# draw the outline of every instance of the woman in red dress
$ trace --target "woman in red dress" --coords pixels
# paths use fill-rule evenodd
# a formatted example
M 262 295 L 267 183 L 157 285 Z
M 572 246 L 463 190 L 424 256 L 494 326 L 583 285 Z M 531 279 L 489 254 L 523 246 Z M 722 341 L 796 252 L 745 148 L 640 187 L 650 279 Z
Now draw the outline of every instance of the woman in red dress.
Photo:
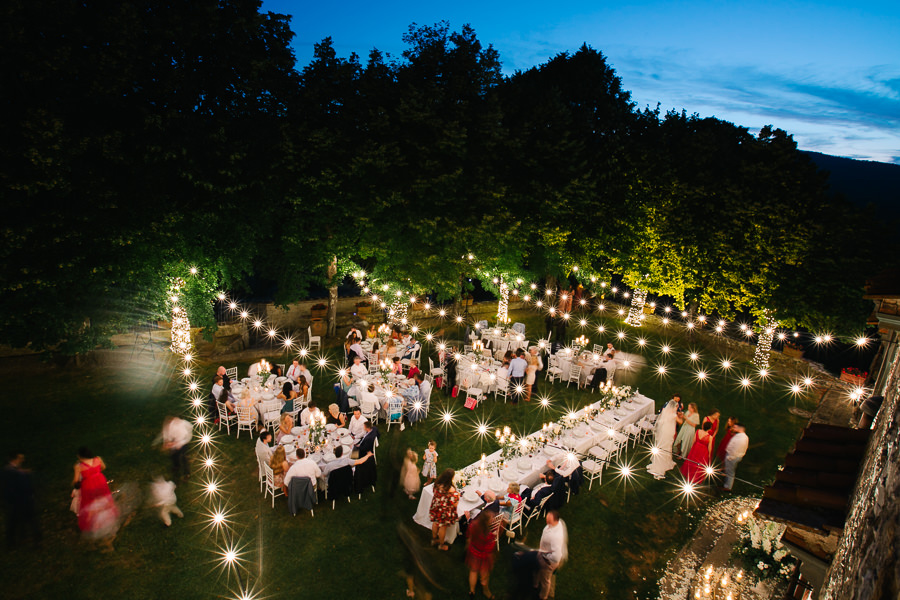
M 78 460 L 74 467 L 74 475 L 73 486 L 79 486 L 80 492 L 80 505 L 78 513 L 78 522 L 79 528 L 87 537 L 105 541 L 111 551 L 111 542 L 117 528 L 118 510 L 111 494 L 106 478 L 102 472 L 105 468 L 105 464 L 101 458 L 95 455 L 85 447 L 78 449 Z
M 725 450 L 731 438 L 734 434 L 733 427 L 736 420 L 734 417 L 728 417 L 726 423 L 723 437 L 717 448 L 717 457 L 719 463 L 724 464 L 725 456 Z
M 712 423 L 706 420 L 695 434 L 695 441 L 686 459 L 681 468 L 681 472 L 686 481 L 695 484 L 701 483 L 706 476 L 706 469 L 709 465 L 714 439 L 709 433 L 712 428 Z
M 701 424 L 708 422 L 712 424 L 711 428 L 709 432 L 710 436 L 715 440 L 719 426 L 720 420 L 720 412 L 717 408 L 713 408 L 709 415 L 704 418 Z
M 432 523 L 432 545 L 437 545 L 440 550 L 449 551 L 449 546 L 444 540 L 447 527 L 456 523 L 459 519 L 458 506 L 460 495 L 453 485 L 454 470 L 448 468 L 439 476 L 433 485 L 433 497 L 430 507 L 429 516 Z
M 482 586 L 482 591 L 486 598 L 494 598 L 489 589 L 489 577 L 494 563 L 496 543 L 496 534 L 492 529 L 494 518 L 499 518 L 497 513 L 489 510 L 483 510 L 469 526 L 467 532 L 468 541 L 466 557 L 466 561 L 469 571 L 469 597 L 474 599 L 476 585 L 479 578 Z

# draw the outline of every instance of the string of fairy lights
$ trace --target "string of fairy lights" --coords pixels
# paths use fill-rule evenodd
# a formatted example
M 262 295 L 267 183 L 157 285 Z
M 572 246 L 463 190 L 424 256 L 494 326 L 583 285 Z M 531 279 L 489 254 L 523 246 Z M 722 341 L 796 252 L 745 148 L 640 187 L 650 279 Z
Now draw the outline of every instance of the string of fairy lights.
M 735 326 L 748 341 L 756 334 L 752 325 L 679 312 L 669 304 L 658 308 L 655 301 L 647 301 L 647 291 L 636 289 L 632 293 L 592 276 L 584 276 L 601 293 L 590 299 L 582 297 L 575 303 L 569 292 L 540 287 L 518 278 L 508 283 L 500 276 L 493 281 L 501 291 L 498 303 L 497 330 L 508 325 L 509 296 L 530 307 L 575 327 L 581 332 L 577 346 L 563 347 L 561 352 L 573 355 L 590 343 L 588 335 L 597 335 L 596 344 L 610 340 L 620 348 L 627 347 L 643 358 L 652 376 L 664 378 L 679 370 L 673 363 L 680 353 L 686 358 L 694 381 L 699 385 L 707 385 L 723 377 L 746 392 L 763 385 L 773 376 L 768 367 L 768 350 L 775 338 L 781 341 L 799 337 L 800 333 L 778 329 L 777 322 L 769 313 L 766 325 L 760 329 L 758 346 L 765 348 L 765 360 L 754 358 L 752 371 L 738 364 L 730 356 L 721 356 L 709 361 L 704 359 L 699 350 L 690 346 L 682 348 L 667 340 L 655 345 L 637 331 L 611 326 L 604 319 L 610 316 L 635 329 L 639 328 L 647 316 L 645 306 L 658 316 L 664 328 L 681 326 L 687 331 L 702 330 L 719 337 Z M 234 512 L 219 471 L 222 461 L 217 449 L 219 432 L 208 416 L 203 389 L 195 374 L 189 317 L 180 300 L 185 281 L 177 277 L 170 287 L 169 306 L 172 316 L 171 351 L 179 357 L 178 369 L 184 383 L 191 418 L 196 428 L 203 472 L 199 485 L 199 496 L 206 526 L 213 543 L 213 560 L 229 578 L 233 575 L 237 583 L 234 599 L 249 600 L 258 597 L 260 581 L 253 582 L 248 565 L 247 552 L 238 535 L 232 516 Z M 352 274 L 366 295 L 382 309 L 388 321 L 406 328 L 412 336 L 429 344 L 455 361 L 462 361 L 463 355 L 429 329 L 410 319 L 409 306 L 414 305 L 420 318 L 449 322 L 479 330 L 480 325 L 442 305 L 435 305 L 396 285 L 381 283 L 375 292 L 366 281 L 365 271 Z M 266 338 L 283 352 L 309 362 L 320 371 L 333 368 L 338 376 L 345 367 L 341 359 L 335 365 L 322 350 L 315 354 L 300 342 L 300 337 L 266 322 L 237 301 L 220 292 L 217 298 L 233 315 Z M 785 395 L 802 396 L 815 384 L 815 377 L 808 374 L 788 381 L 783 387 Z M 702 492 L 701 486 L 681 478 L 675 485 L 676 494 L 688 500 L 699 497 Z M 618 478 L 627 483 L 637 474 L 639 465 L 620 461 L 613 467 Z M 453 408 L 444 408 L 437 419 L 442 428 L 453 428 L 457 420 Z M 811 335 L 814 345 L 826 345 L 838 341 L 831 333 L 823 332 Z M 479 420 L 474 427 L 474 435 L 490 437 L 491 423 Z M 552 396 L 547 395 L 537 398 L 541 410 L 549 409 L 553 403 Z M 859 401 L 866 393 L 865 388 L 855 387 L 849 394 L 850 400 Z M 704 465 L 705 478 L 712 479 L 721 475 L 715 466 Z M 607 304 L 608 298 L 630 301 L 627 317 L 625 308 Z M 650 444 L 645 447 L 647 460 L 665 450 Z M 854 341 L 860 349 L 872 341 L 861 334 Z M 544 339 L 535 344 L 543 351 L 551 350 Z M 625 359 L 620 366 L 627 370 L 638 366 Z M 191 267 L 189 276 L 199 276 L 198 269 Z

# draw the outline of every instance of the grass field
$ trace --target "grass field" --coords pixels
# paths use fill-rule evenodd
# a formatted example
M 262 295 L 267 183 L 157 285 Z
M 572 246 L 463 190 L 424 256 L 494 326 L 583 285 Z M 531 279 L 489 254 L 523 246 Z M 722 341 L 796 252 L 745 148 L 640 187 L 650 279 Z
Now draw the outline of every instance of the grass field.
M 206 525 L 206 502 L 200 490 L 201 470 L 195 459 L 195 477 L 176 491 L 186 516 L 167 530 L 150 510 L 142 508 L 116 539 L 114 553 L 102 554 L 79 541 L 75 516 L 67 510 L 76 448 L 85 444 L 105 459 L 114 490 L 131 481 L 143 487 L 156 475 L 168 474 L 168 457 L 151 446 L 166 415 L 186 412 L 186 395 L 170 355 L 132 357 L 125 350 L 103 354 L 99 365 L 57 369 L 33 359 L 7 359 L 1 366 L 7 388 L 2 400 L 5 447 L 23 451 L 39 482 L 39 503 L 44 540 L 41 550 L 26 546 L 5 554 L 0 569 L 4 598 L 232 598 L 237 580 L 217 566 L 215 551 L 219 541 Z M 421 453 L 430 438 L 438 441 L 439 468 L 465 466 L 496 447 L 490 439 L 480 443 L 473 431 L 478 419 L 530 432 L 558 414 L 591 402 L 590 394 L 557 384 L 541 387 L 552 399 L 550 415 L 535 404 L 515 406 L 486 402 L 473 413 L 462 409 L 460 400 L 434 394 L 431 417 L 416 427 L 381 433 L 378 492 L 333 509 L 321 503 L 314 515 L 289 516 L 284 499 L 263 501 L 254 471 L 253 439 L 220 436 L 218 474 L 243 557 L 244 576 L 254 582 L 262 598 L 403 598 L 405 584 L 400 575 L 406 552 L 396 536 L 397 523 L 407 523 L 427 547 L 430 533 L 410 520 L 417 504 L 395 489 L 400 455 L 409 446 Z M 574 497 L 562 510 L 570 534 L 570 560 L 560 572 L 556 598 L 653 598 L 666 563 L 692 534 L 706 506 L 717 498 L 711 493 L 687 503 L 675 493 L 674 480 L 656 481 L 645 474 L 646 453 L 640 449 L 629 456 L 640 474 L 626 483 L 605 472 L 602 486 Z M 616 375 L 618 383 L 636 386 L 660 405 L 678 390 L 687 402 L 696 402 L 704 414 L 714 406 L 745 421 L 752 445 L 737 474 L 757 486 L 769 482 L 806 421 L 787 412 L 790 405 L 810 410 L 813 402 L 786 394 L 785 377 L 794 376 L 788 363 L 779 373 L 744 390 L 738 383 L 738 372 L 750 373 L 750 347 L 725 346 L 705 334 L 689 336 L 680 328 L 645 325 L 640 332 L 648 342 L 639 348 L 636 331 L 608 317 L 604 343 L 619 328 L 629 336 L 616 346 L 642 355 L 647 364 Z M 465 598 L 464 546 L 459 540 L 449 554 L 426 549 L 425 555 L 446 591 L 434 593 L 437 598 Z M 501 598 L 509 587 L 511 546 L 504 543 L 492 577 L 492 589 Z M 331 374 L 317 376 L 314 394 L 320 404 L 332 401 Z M 701 387 L 694 377 L 695 363 L 687 355 L 695 350 L 710 377 Z M 543 334 L 541 317 L 525 311 L 511 316 Z M 438 416 L 444 407 L 457 415 L 450 429 L 442 429 Z M 201 381 L 208 381 L 218 362 L 199 365 Z M 533 521 L 525 542 L 537 545 L 541 528 Z M 743 494 L 757 493 L 755 486 L 739 482 L 734 491 Z M 737 365 L 725 373 L 718 362 L 726 355 Z M 667 367 L 666 377 L 659 376 L 654 367 L 662 361 Z M 243 374 L 250 359 L 237 365 Z M 279 357 L 259 351 L 273 361 Z M 582 333 L 573 326 L 570 336 Z

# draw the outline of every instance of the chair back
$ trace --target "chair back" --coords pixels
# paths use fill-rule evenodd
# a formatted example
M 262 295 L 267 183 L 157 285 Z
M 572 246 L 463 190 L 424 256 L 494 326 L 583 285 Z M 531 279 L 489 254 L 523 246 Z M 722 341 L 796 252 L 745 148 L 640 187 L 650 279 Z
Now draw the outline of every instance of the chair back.
M 226 375 L 233 380 L 237 379 L 238 373 L 237 365 L 233 367 L 229 368 L 226 369 Z
M 513 324 L 512 329 L 518 333 L 524 335 L 526 328 L 525 324 L 520 322 L 517 322 Z
M 329 474 L 327 482 L 327 493 L 326 498 L 329 500 L 335 500 L 347 498 L 353 494 L 353 468 L 350 464 L 346 466 L 336 469 Z
M 236 411 L 238 419 L 238 424 L 247 424 L 255 421 L 255 418 L 253 416 L 251 407 L 241 406 L 237 406 Z

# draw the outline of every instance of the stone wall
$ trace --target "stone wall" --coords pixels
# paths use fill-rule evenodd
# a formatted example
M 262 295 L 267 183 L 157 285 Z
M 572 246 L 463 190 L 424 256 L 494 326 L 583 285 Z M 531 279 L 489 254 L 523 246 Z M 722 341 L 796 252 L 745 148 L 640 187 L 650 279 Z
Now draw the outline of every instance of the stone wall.
M 900 543 L 900 359 L 893 359 L 884 390 L 884 401 L 874 424 L 866 457 L 863 463 L 852 499 L 843 535 L 826 576 L 820 595 L 823 600 L 871 600 L 900 598 L 900 561 L 897 556 Z

